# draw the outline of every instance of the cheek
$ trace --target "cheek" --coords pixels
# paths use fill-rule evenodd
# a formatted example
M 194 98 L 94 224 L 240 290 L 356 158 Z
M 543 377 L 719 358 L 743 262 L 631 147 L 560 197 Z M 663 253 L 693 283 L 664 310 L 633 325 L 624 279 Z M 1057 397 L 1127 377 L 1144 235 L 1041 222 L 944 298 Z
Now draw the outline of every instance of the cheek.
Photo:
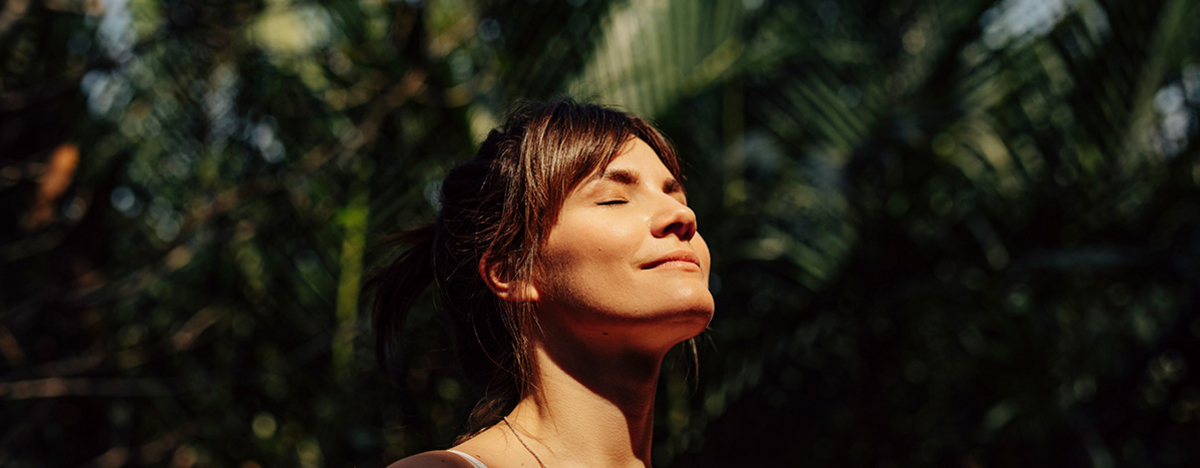
M 691 242 L 695 245 L 696 252 L 700 257 L 703 270 L 706 280 L 711 269 L 711 257 L 709 249 L 706 242 L 701 235 L 697 232 Z
M 587 218 L 579 216 L 563 219 L 555 226 L 543 249 L 541 262 L 543 271 L 549 275 L 563 279 L 572 279 L 578 281 L 587 278 L 614 272 L 614 267 L 618 265 L 626 253 L 632 251 L 628 241 L 629 237 L 628 226 L 604 221 L 602 217 Z
M 564 222 L 552 233 L 550 243 L 565 263 L 579 263 L 596 265 L 620 260 L 637 251 L 639 237 L 637 233 L 647 230 L 643 222 L 640 231 L 638 221 L 627 219 L 614 219 L 610 216 L 577 216 Z M 567 264 L 562 266 L 575 266 Z
M 612 296 L 615 291 L 623 291 L 636 286 L 636 277 L 632 274 L 641 239 L 637 234 L 649 228 L 643 226 L 638 230 L 638 223 L 627 216 L 623 219 L 614 219 L 593 212 L 585 216 L 572 216 L 560 218 L 542 250 L 539 269 L 541 281 L 534 280 L 540 293 L 545 293 L 548 301 L 587 302 L 596 301 L 603 296 Z

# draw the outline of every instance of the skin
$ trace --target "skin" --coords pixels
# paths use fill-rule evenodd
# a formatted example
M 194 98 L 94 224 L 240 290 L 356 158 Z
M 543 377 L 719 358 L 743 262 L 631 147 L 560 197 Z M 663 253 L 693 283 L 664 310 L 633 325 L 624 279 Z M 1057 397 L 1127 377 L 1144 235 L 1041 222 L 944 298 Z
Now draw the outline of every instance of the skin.
M 537 390 L 520 401 L 507 418 L 530 449 L 526 449 L 503 422 L 454 447 L 479 459 L 490 468 L 538 467 L 531 449 L 547 467 L 650 467 L 654 394 L 662 359 L 671 347 L 702 332 L 712 318 L 714 303 L 707 286 L 711 260 L 707 246 L 696 230 L 696 220 L 681 186 L 647 144 L 636 138 L 627 143 L 607 167 L 581 182 L 568 196 L 544 246 L 536 273 L 530 281 L 506 281 L 485 265 L 480 270 L 491 288 L 502 300 L 535 302 L 541 328 L 534 337 Z M 391 468 L 471 466 L 463 459 L 443 450 L 413 456 L 393 464 Z

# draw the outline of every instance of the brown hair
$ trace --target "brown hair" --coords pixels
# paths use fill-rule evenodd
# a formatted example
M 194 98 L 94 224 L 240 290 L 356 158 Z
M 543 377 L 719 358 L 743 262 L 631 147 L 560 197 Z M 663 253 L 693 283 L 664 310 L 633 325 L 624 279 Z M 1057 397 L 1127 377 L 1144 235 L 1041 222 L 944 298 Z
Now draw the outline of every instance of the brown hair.
M 385 368 L 397 342 L 408 310 L 429 283 L 435 284 L 440 307 L 448 320 L 461 364 L 468 380 L 484 394 L 470 415 L 466 435 L 472 435 L 494 424 L 532 390 L 534 370 L 528 332 L 538 326 L 532 303 L 503 301 L 490 291 L 480 274 L 480 261 L 497 262 L 500 276 L 520 280 L 530 279 L 541 246 L 555 222 L 565 197 L 587 176 L 608 165 L 625 143 L 635 138 L 646 141 L 677 180 L 683 180 L 674 149 L 659 132 L 641 117 L 565 99 L 543 104 L 523 104 L 510 114 L 503 127 L 491 131 L 476 155 L 453 169 L 442 184 L 440 213 L 434 223 L 388 236 L 384 245 L 405 248 L 397 259 L 374 272 L 364 286 L 375 298 L 373 315 L 378 359 Z

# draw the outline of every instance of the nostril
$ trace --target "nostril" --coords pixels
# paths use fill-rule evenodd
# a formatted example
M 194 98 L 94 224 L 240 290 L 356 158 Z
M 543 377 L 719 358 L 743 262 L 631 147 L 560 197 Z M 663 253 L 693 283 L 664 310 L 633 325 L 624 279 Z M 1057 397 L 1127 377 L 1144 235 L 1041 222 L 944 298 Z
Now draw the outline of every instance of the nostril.
M 690 240 L 695 234 L 697 230 L 695 215 L 690 208 L 685 205 L 679 205 L 679 201 L 672 199 L 675 203 L 666 211 L 660 215 L 663 217 L 653 223 L 658 227 L 654 231 L 656 236 L 660 237 L 665 236 L 674 235 L 684 241 Z
M 663 231 L 663 235 L 675 234 L 682 240 L 686 241 L 691 239 L 694 235 L 696 231 L 695 223 L 676 222 L 668 225 Z

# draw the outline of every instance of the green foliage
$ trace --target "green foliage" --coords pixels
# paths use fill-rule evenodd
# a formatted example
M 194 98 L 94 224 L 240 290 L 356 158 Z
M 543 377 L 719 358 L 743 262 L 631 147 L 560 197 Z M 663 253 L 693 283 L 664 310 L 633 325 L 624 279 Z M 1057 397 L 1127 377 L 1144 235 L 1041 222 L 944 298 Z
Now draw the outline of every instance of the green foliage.
M 660 385 L 655 455 L 660 466 L 1193 466 L 1200 460 L 1200 381 L 1191 370 L 1200 354 L 1200 54 L 1200 5 L 1187 0 L 912 1 L 868 2 L 730 0 L 680 1 L 193 1 L 9 2 L 0 5 L 0 427 L 0 465 L 381 466 L 402 456 L 451 444 L 474 400 L 428 299 L 412 313 L 403 357 L 388 373 L 376 369 L 359 282 L 389 254 L 368 248 L 384 233 L 432 218 L 438 181 L 497 123 L 512 100 L 570 94 L 637 112 L 657 122 L 680 148 L 701 230 L 713 249 L 717 315 L 702 347 L 700 376 L 669 362 Z

